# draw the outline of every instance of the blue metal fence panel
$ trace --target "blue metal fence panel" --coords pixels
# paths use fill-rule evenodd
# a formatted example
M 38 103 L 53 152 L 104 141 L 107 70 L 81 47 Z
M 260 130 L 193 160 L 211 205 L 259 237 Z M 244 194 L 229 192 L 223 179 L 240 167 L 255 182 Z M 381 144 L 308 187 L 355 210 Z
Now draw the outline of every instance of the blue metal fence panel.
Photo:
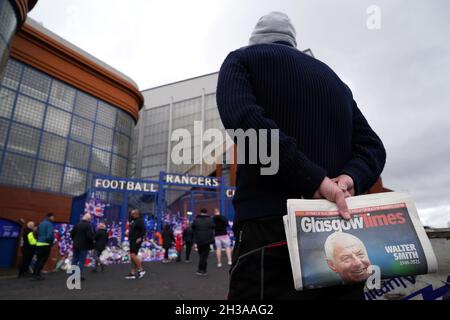
M 88 196 L 88 192 L 85 193 L 85 194 L 75 197 L 72 198 L 72 204 L 71 211 L 70 224 L 74 225 L 78 223 L 80 221 L 80 217 L 83 215 L 85 208 L 85 204 Z

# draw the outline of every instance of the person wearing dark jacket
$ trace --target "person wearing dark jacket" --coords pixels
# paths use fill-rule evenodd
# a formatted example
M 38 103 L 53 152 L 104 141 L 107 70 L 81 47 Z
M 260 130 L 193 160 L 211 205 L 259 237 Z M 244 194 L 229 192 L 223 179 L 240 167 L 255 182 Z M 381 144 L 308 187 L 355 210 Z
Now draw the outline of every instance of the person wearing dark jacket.
M 200 214 L 196 216 L 196 217 L 192 225 L 192 229 L 194 234 L 194 242 L 196 243 L 199 255 L 199 259 L 198 270 L 195 275 L 202 276 L 207 275 L 207 261 L 210 251 L 210 247 L 214 240 L 214 223 L 212 219 L 208 214 L 207 209 L 201 209 Z
M 105 270 L 105 265 L 101 262 L 100 257 L 102 253 L 105 249 L 108 242 L 108 234 L 106 229 L 106 225 L 103 223 L 99 223 L 97 227 L 98 228 L 94 236 L 94 258 L 95 262 L 93 271 L 91 272 L 96 272 L 99 264 L 102 272 Z
M 131 212 L 131 220 L 129 226 L 129 233 L 130 253 L 130 257 L 132 265 L 132 269 L 130 273 L 124 278 L 129 279 L 134 279 L 141 278 L 146 274 L 145 270 L 143 270 L 142 263 L 138 255 L 138 254 L 146 233 L 144 220 L 141 216 L 139 209 L 133 209 Z
M 87 213 L 83 216 L 82 221 L 75 225 L 71 232 L 71 237 L 73 241 L 73 254 L 72 265 L 78 265 L 80 269 L 81 280 L 85 280 L 83 273 L 86 258 L 88 254 L 89 250 L 93 249 L 94 239 L 94 235 L 92 227 L 90 223 L 91 219 L 91 215 Z
M 190 262 L 190 255 L 192 248 L 194 240 L 192 227 L 191 226 L 189 223 L 183 232 L 182 240 L 186 246 L 186 258 L 185 262 L 188 263 Z
M 20 278 L 26 275 L 28 271 L 31 262 L 36 250 L 36 243 L 37 241 L 34 235 L 35 229 L 35 225 L 33 221 L 29 221 L 26 226 L 23 232 L 23 236 L 22 241 L 23 242 L 22 249 L 22 263 L 20 267 L 18 277 Z
M 350 218 L 345 197 L 366 193 L 379 177 L 384 167 L 386 154 L 382 141 L 372 129 L 354 100 L 351 90 L 326 64 L 297 49 L 296 32 L 288 16 L 279 12 L 273 12 L 264 16 L 258 21 L 247 46 L 231 52 L 224 61 L 219 72 L 216 98 L 219 112 L 225 130 L 265 130 L 266 136 L 277 137 L 278 146 L 274 146 L 271 167 L 260 161 L 255 164 L 238 163 L 237 189 L 233 199 L 235 214 L 233 230 L 238 240 L 234 249 L 232 270 L 228 298 L 233 299 L 325 299 L 329 298 L 350 299 L 364 299 L 363 286 L 359 285 L 297 292 L 294 287 L 287 245 L 272 246 L 269 253 L 264 255 L 264 265 L 260 266 L 264 247 L 287 242 L 282 218 L 287 212 L 286 199 L 318 199 L 323 198 L 336 203 L 340 214 L 345 220 Z M 259 140 L 258 145 L 266 142 Z M 246 259 L 238 259 L 244 255 Z
M 54 234 L 54 227 L 52 222 L 55 216 L 51 213 L 48 213 L 43 221 L 39 224 L 38 229 L 38 233 L 36 245 L 36 253 L 37 259 L 33 274 L 34 280 L 42 280 L 45 278 L 41 276 L 41 272 L 45 265 L 50 255 L 52 245 L 53 245 L 55 237 Z
M 169 257 L 169 253 L 170 247 L 171 249 L 174 241 L 175 241 L 175 237 L 173 236 L 173 232 L 171 226 L 170 228 L 170 224 L 166 223 L 168 224 L 164 224 L 162 235 L 163 242 L 164 256 L 163 263 L 167 263 L 170 262 Z
M 163 248 L 165 251 L 164 256 L 163 263 L 167 263 L 170 262 L 169 257 L 169 251 L 172 246 L 174 241 L 175 241 L 174 235 L 172 230 L 170 224 L 165 224 L 163 228 L 162 236 L 163 242 Z

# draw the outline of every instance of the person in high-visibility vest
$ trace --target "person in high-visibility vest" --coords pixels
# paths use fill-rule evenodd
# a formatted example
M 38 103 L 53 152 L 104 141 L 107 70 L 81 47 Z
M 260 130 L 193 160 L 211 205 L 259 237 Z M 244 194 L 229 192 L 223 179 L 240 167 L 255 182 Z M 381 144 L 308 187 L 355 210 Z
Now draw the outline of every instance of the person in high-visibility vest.
M 18 277 L 20 278 L 26 275 L 28 271 L 30 264 L 35 253 L 37 240 L 34 235 L 35 228 L 35 224 L 33 221 L 29 221 L 26 226 L 23 232 L 23 236 L 22 241 L 23 239 L 22 250 L 22 263 L 20 267 Z
M 38 237 L 36 245 L 36 249 L 37 261 L 34 271 L 33 275 L 35 280 L 41 280 L 45 279 L 41 276 L 41 272 L 47 261 L 50 255 L 51 250 L 54 240 L 54 227 L 52 222 L 54 219 L 53 213 L 48 213 L 45 219 L 39 224 L 38 229 Z

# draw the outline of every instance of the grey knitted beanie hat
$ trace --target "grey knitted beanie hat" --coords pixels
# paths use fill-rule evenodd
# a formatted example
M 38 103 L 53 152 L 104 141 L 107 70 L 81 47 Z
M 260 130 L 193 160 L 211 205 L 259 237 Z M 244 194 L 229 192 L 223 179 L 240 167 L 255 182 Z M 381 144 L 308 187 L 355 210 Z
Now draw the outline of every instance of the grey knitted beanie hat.
M 261 17 L 255 27 L 253 31 L 249 41 L 249 45 L 261 44 L 268 43 L 273 43 L 279 41 L 287 42 L 294 47 L 297 47 L 296 36 L 296 32 L 294 27 L 291 22 L 290 18 L 285 14 L 281 12 L 272 12 L 268 14 Z

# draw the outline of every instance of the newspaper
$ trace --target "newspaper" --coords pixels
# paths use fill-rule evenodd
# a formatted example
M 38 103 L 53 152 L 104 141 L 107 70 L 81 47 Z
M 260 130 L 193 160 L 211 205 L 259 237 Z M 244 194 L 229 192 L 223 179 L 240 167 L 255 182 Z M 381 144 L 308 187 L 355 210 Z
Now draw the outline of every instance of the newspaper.
M 437 272 L 437 261 L 430 242 L 420 221 L 412 198 L 406 193 L 391 192 L 346 198 L 351 216 L 351 220 L 345 220 L 339 216 L 336 205 L 326 200 L 303 200 L 291 199 L 287 201 L 288 215 L 284 216 L 284 222 L 294 281 L 296 290 L 303 290 L 355 283 L 366 282 L 377 269 L 382 279 L 403 276 L 411 276 Z

